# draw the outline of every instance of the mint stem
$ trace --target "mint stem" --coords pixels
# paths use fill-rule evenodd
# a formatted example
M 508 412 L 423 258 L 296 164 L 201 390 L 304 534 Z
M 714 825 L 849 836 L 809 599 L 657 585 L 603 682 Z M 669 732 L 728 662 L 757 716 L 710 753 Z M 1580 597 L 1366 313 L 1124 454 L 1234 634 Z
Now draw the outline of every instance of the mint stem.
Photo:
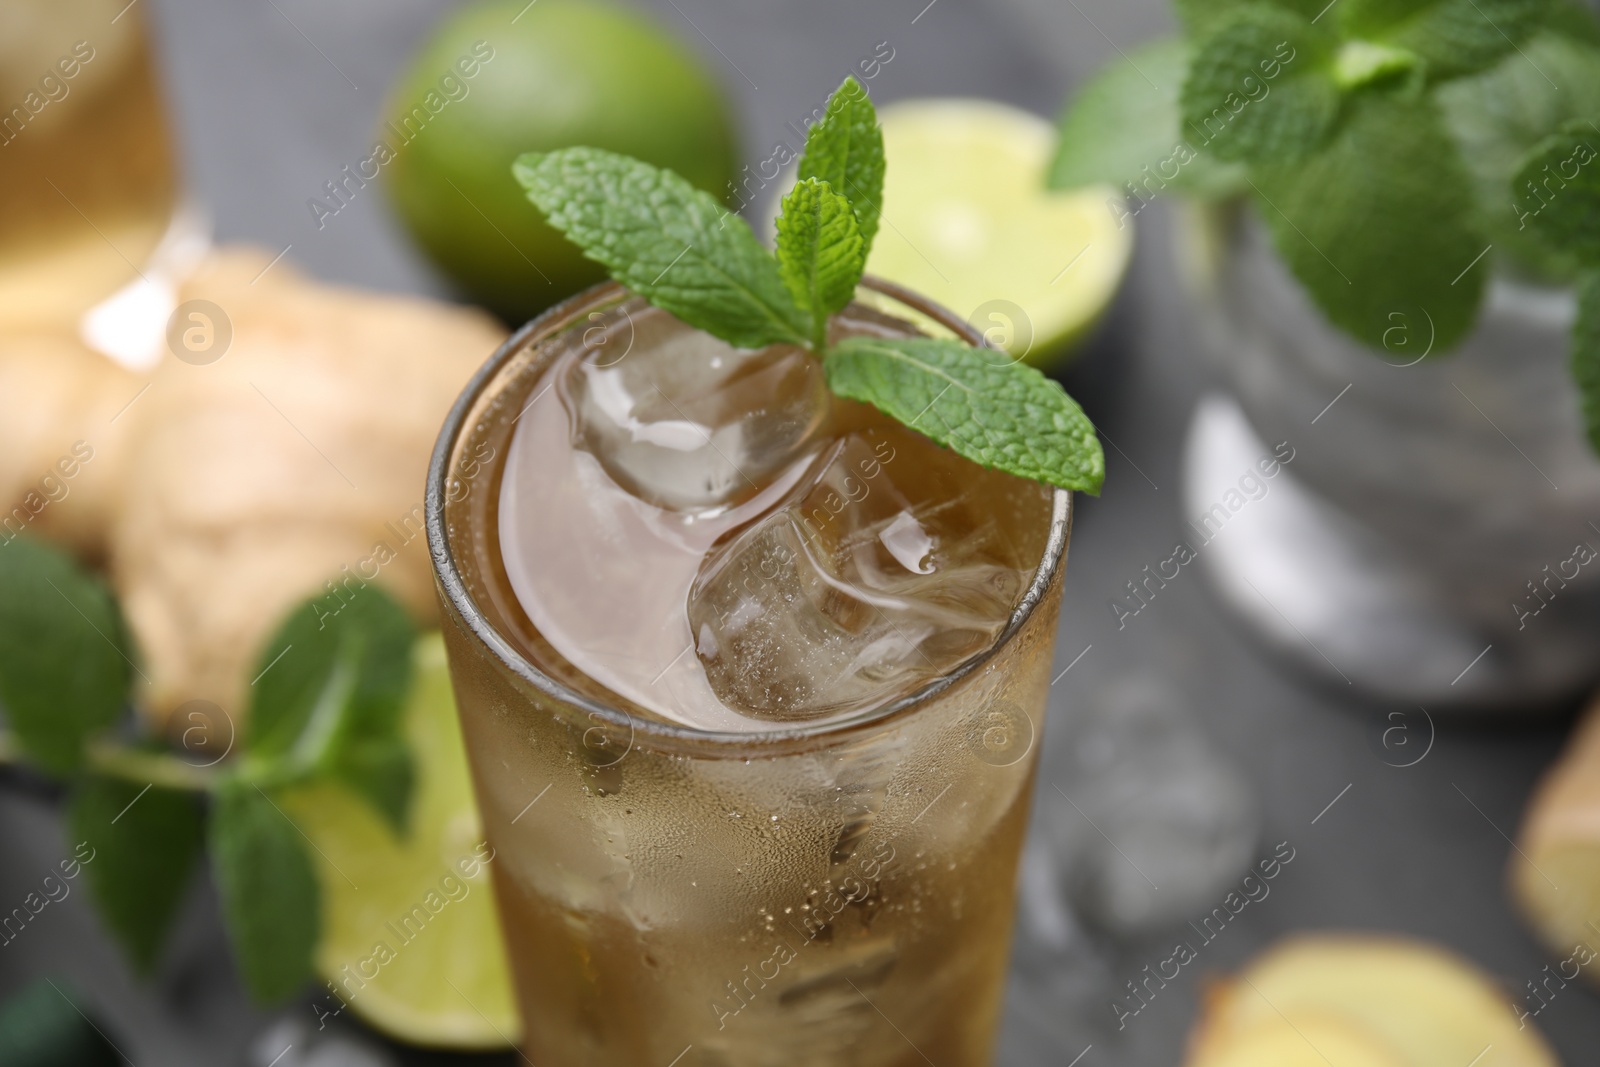
M 86 748 L 86 765 L 98 774 L 140 785 L 152 785 L 181 791 L 204 792 L 210 789 L 218 776 L 215 768 L 191 765 L 170 754 L 137 749 L 106 740 L 92 740 Z M 13 734 L 0 730 L 0 765 L 28 765 L 29 761 L 16 743 Z

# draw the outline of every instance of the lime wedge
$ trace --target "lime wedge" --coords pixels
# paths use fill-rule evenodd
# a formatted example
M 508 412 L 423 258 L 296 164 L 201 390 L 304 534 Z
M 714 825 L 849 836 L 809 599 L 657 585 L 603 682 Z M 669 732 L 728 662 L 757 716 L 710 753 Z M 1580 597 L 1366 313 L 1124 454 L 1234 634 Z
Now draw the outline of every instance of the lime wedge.
M 995 102 L 971 99 L 924 99 L 891 104 L 880 111 L 887 160 L 882 220 L 866 270 L 926 296 L 961 315 L 1014 356 L 1039 365 L 1059 361 L 1090 331 L 1114 296 L 1132 249 L 1132 224 L 1120 227 L 1108 202 L 1122 203 L 1121 193 L 1110 185 L 1063 192 L 1045 189 L 1045 174 L 1057 141 L 1054 128 L 1038 116 Z
M 341 1000 L 328 997 L 328 1010 L 339 1010 L 340 1000 L 375 1028 L 404 1042 L 470 1051 L 503 1048 L 517 1040 L 520 1033 L 487 866 L 481 862 L 482 828 L 471 789 L 441 637 L 435 632 L 419 639 L 413 652 L 415 675 L 404 727 L 416 761 L 417 779 L 410 835 L 401 841 L 362 799 L 334 785 L 317 785 L 286 795 L 283 806 L 313 844 L 323 898 L 323 937 L 317 952 L 316 967 Z

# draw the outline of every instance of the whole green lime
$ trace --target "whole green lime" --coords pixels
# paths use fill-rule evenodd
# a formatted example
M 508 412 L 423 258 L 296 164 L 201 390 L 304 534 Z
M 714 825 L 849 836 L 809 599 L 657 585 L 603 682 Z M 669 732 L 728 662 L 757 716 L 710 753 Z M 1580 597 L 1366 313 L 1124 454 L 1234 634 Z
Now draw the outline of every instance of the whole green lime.
M 729 102 L 699 59 L 656 23 L 630 11 L 574 0 L 491 0 L 465 6 L 443 22 L 396 85 L 377 137 L 392 150 L 382 168 L 397 213 L 428 256 L 473 298 L 514 323 L 604 278 L 604 271 L 546 223 L 511 174 L 512 161 L 521 153 L 584 145 L 623 153 L 675 171 L 695 185 L 725 200 L 736 162 Z

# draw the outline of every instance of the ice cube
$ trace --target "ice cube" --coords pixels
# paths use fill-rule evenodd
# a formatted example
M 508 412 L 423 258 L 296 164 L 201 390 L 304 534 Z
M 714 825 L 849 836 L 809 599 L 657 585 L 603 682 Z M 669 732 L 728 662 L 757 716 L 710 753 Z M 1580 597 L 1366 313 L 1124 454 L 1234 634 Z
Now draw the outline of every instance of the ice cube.
M 749 498 L 800 455 L 828 413 L 828 397 L 819 362 L 801 349 L 781 345 L 753 352 L 735 349 L 678 323 L 641 315 L 636 327 L 653 335 L 619 358 L 611 346 L 599 346 L 572 367 L 564 383 L 568 410 L 573 413 L 574 443 L 594 455 L 614 481 L 635 496 L 654 505 L 678 511 L 717 510 Z
M 1038 532 L 1046 526 L 1047 490 L 971 464 L 916 433 L 875 415 L 833 442 L 782 503 L 708 552 L 690 594 L 688 610 L 698 654 L 712 688 L 725 704 L 752 717 L 795 721 L 882 704 L 914 691 L 989 646 L 1004 627 L 1039 558 Z
M 1178 923 L 1217 904 L 1249 867 L 1261 828 L 1261 812 L 1255 794 L 1241 774 L 1210 740 L 1185 698 L 1167 684 L 1149 679 L 1124 679 L 1076 708 L 1065 760 L 1050 761 L 1059 784 L 1040 793 L 1042 811 L 1067 890 L 1080 912 L 1102 929 L 1124 937 L 1139 937 Z

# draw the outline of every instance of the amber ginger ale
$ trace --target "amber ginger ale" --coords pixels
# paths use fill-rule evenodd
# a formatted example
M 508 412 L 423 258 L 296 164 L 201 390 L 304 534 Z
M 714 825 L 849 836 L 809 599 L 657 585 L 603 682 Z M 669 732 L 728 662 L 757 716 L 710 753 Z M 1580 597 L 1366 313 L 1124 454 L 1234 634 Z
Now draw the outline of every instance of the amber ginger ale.
M 532 1062 L 603 1067 L 808 1067 L 822 1065 L 977 1067 L 990 1059 L 1010 938 L 1014 883 L 1044 707 L 1070 515 L 1069 494 L 977 466 L 868 407 L 830 396 L 815 358 L 796 348 L 738 351 L 609 284 L 559 306 L 514 335 L 466 390 L 445 426 L 429 477 L 428 520 L 462 725 L 487 834 L 496 851 L 495 884 Z M 974 335 L 959 319 L 871 280 L 831 326 L 836 336 Z

